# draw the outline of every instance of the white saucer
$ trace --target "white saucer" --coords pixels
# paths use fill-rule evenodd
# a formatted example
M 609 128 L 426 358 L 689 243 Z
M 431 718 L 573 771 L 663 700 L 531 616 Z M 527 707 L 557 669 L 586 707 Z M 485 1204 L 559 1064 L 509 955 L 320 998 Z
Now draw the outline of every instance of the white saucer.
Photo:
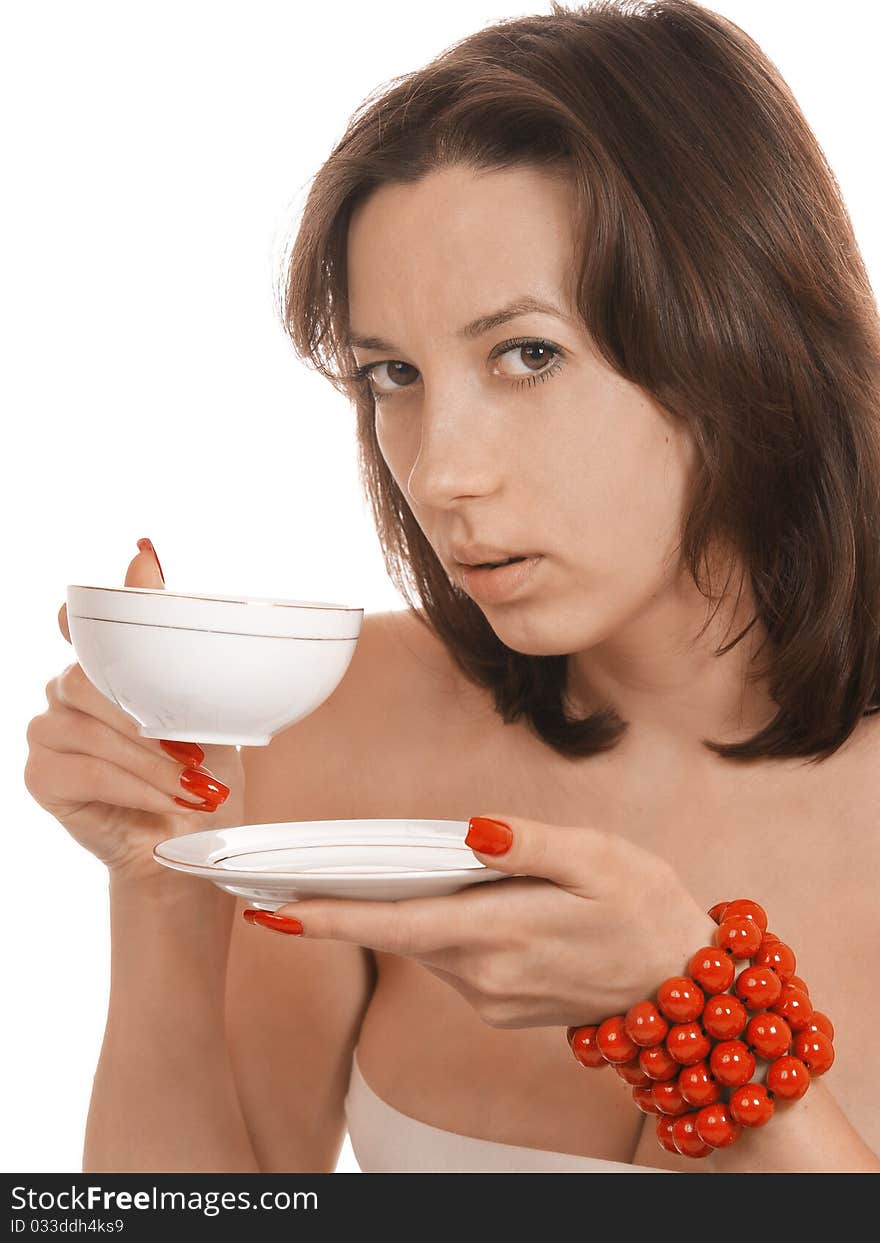
M 464 843 L 468 823 L 449 820 L 365 819 L 357 820 L 326 820 L 250 825 L 192 833 L 165 840 L 154 847 L 153 858 L 164 866 L 205 878 L 232 894 L 245 898 L 255 907 L 271 910 L 284 903 L 317 896 L 381 900 L 450 894 L 470 885 L 503 878 L 507 874 L 484 866 Z

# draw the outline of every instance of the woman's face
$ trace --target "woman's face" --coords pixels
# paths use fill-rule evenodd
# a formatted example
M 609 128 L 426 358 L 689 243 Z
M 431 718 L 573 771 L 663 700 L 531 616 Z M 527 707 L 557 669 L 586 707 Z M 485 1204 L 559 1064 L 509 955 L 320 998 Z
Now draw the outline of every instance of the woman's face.
M 415 184 L 382 185 L 354 211 L 347 241 L 351 341 L 373 338 L 373 346 L 353 345 L 357 364 L 370 367 L 377 435 L 382 454 L 423 532 L 454 583 L 464 586 L 454 551 L 476 545 L 502 555 L 541 554 L 526 580 L 508 599 L 491 603 L 470 592 L 503 643 L 528 655 L 554 655 L 582 651 L 613 635 L 657 600 L 676 578 L 685 489 L 693 461 L 693 441 L 642 390 L 622 379 L 599 358 L 574 310 L 571 284 L 574 273 L 573 199 L 569 183 L 544 171 L 522 168 L 485 174 L 454 166 L 431 173 Z M 466 326 L 527 297 L 557 307 L 558 313 L 532 310 L 495 325 Z

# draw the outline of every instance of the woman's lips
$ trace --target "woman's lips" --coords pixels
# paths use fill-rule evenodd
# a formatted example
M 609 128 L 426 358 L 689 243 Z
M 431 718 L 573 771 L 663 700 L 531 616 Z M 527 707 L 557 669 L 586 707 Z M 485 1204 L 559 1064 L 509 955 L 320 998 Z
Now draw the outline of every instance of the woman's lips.
M 462 583 L 466 591 L 479 601 L 489 604 L 502 603 L 516 595 L 532 578 L 535 570 L 543 558 L 540 553 L 493 568 L 482 568 L 478 566 L 461 566 L 460 571 Z
M 506 564 L 510 564 L 521 560 L 525 560 L 526 556 L 512 556 L 514 557 L 505 558 L 495 562 L 482 563 L 468 568 L 490 568 L 494 569 Z

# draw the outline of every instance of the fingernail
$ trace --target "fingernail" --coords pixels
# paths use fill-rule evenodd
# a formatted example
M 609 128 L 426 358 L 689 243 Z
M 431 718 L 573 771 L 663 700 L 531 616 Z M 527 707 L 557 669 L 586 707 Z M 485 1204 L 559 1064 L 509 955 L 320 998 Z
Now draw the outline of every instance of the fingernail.
M 258 909 L 248 908 L 243 911 L 243 918 L 248 922 L 269 929 L 284 933 L 297 935 L 303 933 L 303 924 L 297 919 L 278 915 Z
M 140 551 L 150 551 L 155 559 L 163 584 L 165 583 L 164 576 L 159 559 L 151 540 L 145 537 L 137 541 L 137 545 Z
M 198 770 L 194 768 L 186 768 L 180 776 L 180 783 L 184 789 L 197 797 L 212 801 L 217 805 L 223 803 L 230 793 L 230 789 L 211 774 L 204 770 Z
M 197 743 L 168 740 L 160 740 L 160 746 L 169 756 L 179 763 L 196 767 L 202 764 L 206 753 Z
M 500 821 L 484 817 L 470 817 L 468 831 L 465 840 L 465 844 L 475 850 L 493 855 L 499 855 L 505 853 L 512 843 L 512 831 L 508 825 Z
M 219 804 L 210 799 L 201 804 L 195 804 L 174 796 L 174 802 L 188 810 L 194 810 L 208 812 L 215 812 Z

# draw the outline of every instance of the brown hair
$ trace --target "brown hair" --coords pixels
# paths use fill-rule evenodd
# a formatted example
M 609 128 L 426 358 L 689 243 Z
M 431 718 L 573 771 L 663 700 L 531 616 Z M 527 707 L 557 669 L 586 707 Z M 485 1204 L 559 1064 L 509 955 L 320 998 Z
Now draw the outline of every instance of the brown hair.
M 577 195 L 580 261 L 576 287 L 579 316 L 608 365 L 689 426 L 699 453 L 679 549 L 700 591 L 711 600 L 699 574 L 716 539 L 737 552 L 751 581 L 757 615 L 717 656 L 735 647 L 760 617 L 770 642 L 766 662 L 747 676 L 764 679 L 779 710 L 766 727 L 743 743 L 703 745 L 728 759 L 829 755 L 845 741 L 878 693 L 878 602 L 880 598 L 880 318 L 835 175 L 783 78 L 752 39 L 733 23 L 689 0 L 601 0 L 591 5 L 498 22 L 457 42 L 425 67 L 401 77 L 365 100 L 313 181 L 287 263 L 280 303 L 284 324 L 297 353 L 356 404 L 361 475 L 392 580 L 420 618 L 436 632 L 470 681 L 489 690 L 505 723 L 522 717 L 559 754 L 582 757 L 613 746 L 627 726 L 611 705 L 580 720 L 567 714 L 565 699 L 567 656 L 527 656 L 506 648 L 472 600 L 449 580 L 383 459 L 374 431 L 374 404 L 367 384 L 351 378 L 355 360 L 347 343 L 346 248 L 350 213 L 377 185 L 412 182 L 449 163 L 490 171 L 525 165 L 566 170 Z

